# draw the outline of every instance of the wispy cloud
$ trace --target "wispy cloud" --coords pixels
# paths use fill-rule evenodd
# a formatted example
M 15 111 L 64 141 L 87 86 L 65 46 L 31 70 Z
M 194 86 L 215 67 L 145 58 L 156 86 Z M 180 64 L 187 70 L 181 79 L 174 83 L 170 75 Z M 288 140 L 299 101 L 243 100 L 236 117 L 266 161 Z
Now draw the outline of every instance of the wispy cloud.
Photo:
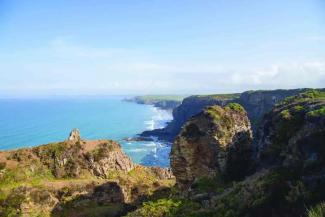
M 9 74 L 0 74 L 0 90 L 12 93 L 37 93 L 42 92 L 46 93 L 75 94 L 127 94 L 158 93 L 201 93 L 236 92 L 252 89 L 293 88 L 302 87 L 323 87 L 325 82 L 325 58 L 302 61 L 290 61 L 274 64 L 270 63 L 262 65 L 258 63 L 249 65 L 244 65 L 234 59 L 234 64 L 222 64 L 212 60 L 206 61 L 202 60 L 192 61 L 162 58 L 156 54 L 132 49 L 96 47 L 73 43 L 63 38 L 56 38 L 44 47 L 16 55 L 12 55 L 12 61 L 0 62 L 5 71 L 19 72 L 19 76 L 13 76 Z M 24 55 L 24 61 L 20 61 L 19 55 Z

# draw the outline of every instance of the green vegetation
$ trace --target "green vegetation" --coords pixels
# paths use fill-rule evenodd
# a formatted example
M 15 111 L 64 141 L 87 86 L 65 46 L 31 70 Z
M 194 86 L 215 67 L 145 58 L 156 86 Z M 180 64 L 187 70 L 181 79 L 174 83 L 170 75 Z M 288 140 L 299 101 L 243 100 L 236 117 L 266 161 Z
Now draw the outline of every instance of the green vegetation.
M 316 206 L 311 208 L 312 209 L 308 209 L 307 213 L 307 217 L 324 217 L 325 215 L 325 203 L 321 203 L 317 205 Z
M 0 171 L 5 169 L 6 167 L 6 162 L 0 162 Z
M 236 103 L 230 103 L 224 108 L 229 108 L 235 111 L 240 112 L 245 112 L 245 110 L 240 104 Z
M 203 216 L 207 217 L 206 215 L 202 215 L 198 213 L 197 212 L 200 207 L 200 205 L 191 201 L 182 199 L 159 199 L 155 201 L 143 202 L 142 207 L 133 212 L 129 213 L 126 217 L 198 217 Z
M 283 105 L 288 104 L 294 102 L 301 102 L 313 100 L 325 100 L 325 91 L 313 90 L 308 90 L 308 91 L 298 94 L 298 95 L 285 98 L 282 102 L 279 103 L 279 105 Z
M 218 100 L 227 100 L 236 99 L 240 97 L 240 93 L 235 93 L 231 94 L 220 94 L 204 95 L 196 95 L 197 97 L 204 98 L 212 98 Z
M 322 106 L 322 107 L 316 110 L 311 111 L 307 113 L 307 116 L 312 117 L 316 117 L 325 116 L 325 106 Z
M 205 178 L 201 178 L 193 184 L 192 188 L 196 191 L 201 192 L 210 192 L 221 193 L 224 191 L 225 185 L 220 179 L 220 177 L 211 178 L 203 177 Z

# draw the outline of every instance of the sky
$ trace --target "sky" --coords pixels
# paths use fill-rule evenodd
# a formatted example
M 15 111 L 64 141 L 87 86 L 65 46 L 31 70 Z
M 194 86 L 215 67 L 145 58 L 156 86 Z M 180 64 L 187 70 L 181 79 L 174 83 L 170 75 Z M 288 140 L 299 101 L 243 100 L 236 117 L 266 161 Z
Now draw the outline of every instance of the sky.
M 0 0 L 0 96 L 71 95 L 201 94 L 238 92 L 255 89 L 268 89 L 314 87 L 325 87 L 325 0 L 319 0 L 144 0 L 95 0 L 89 1 L 75 0 Z

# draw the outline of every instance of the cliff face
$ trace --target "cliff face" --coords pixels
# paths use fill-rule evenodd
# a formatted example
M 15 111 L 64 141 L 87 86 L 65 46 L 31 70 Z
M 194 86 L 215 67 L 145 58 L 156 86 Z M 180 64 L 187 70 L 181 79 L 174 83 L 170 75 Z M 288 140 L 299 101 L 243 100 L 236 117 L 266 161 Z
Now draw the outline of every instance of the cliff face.
M 141 136 L 156 136 L 162 140 L 173 141 L 180 131 L 182 126 L 194 115 L 200 112 L 207 106 L 211 106 L 216 105 L 223 106 L 230 102 L 232 102 L 234 98 L 238 96 L 238 95 L 229 94 L 231 95 L 202 96 L 192 96 L 185 98 L 181 104 L 173 109 L 173 119 L 166 127 L 162 129 L 158 129 L 151 131 L 146 131 L 141 134 Z
M 119 144 L 110 140 L 94 140 L 90 141 L 80 139 L 79 130 L 74 130 L 66 141 L 44 145 L 33 148 L 4 152 L 0 152 L 0 216 L 90 216 L 94 212 L 102 212 L 96 216 L 120 216 L 157 190 L 170 186 L 173 182 L 173 177 L 170 170 L 156 167 L 146 167 L 135 164 L 123 153 Z
M 182 188 L 189 188 L 197 179 L 204 178 L 211 178 L 218 176 L 228 180 L 239 180 L 244 177 L 250 167 L 249 162 L 251 162 L 252 146 L 252 134 L 250 128 L 250 123 L 244 110 L 239 104 L 232 103 L 224 108 L 217 106 L 208 107 L 202 112 L 195 116 L 186 123 L 173 145 L 170 157 L 172 170 L 176 177 L 178 185 Z
M 162 140 L 166 140 L 172 142 L 179 133 L 182 127 L 192 116 L 197 114 L 203 110 L 206 106 L 210 106 L 215 105 L 223 106 L 229 103 L 233 102 L 241 104 L 245 109 L 252 124 L 253 131 L 255 132 L 259 125 L 262 118 L 265 113 L 271 110 L 273 106 L 288 96 L 292 96 L 302 92 L 306 91 L 306 89 L 294 89 L 292 90 L 281 90 L 259 91 L 249 91 L 238 94 L 209 95 L 205 96 L 193 96 L 185 98 L 180 106 L 176 107 L 173 111 L 173 119 L 164 129 L 160 129 L 151 131 L 146 131 L 141 134 L 143 136 L 156 136 Z

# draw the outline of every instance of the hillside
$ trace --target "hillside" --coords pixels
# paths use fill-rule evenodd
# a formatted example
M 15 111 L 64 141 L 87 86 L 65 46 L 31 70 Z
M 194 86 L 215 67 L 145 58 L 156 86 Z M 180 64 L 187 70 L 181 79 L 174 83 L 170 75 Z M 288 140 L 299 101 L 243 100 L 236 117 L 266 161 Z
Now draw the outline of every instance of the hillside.
M 169 170 L 156 167 L 145 167 L 135 164 L 123 153 L 119 144 L 110 140 L 94 140 L 90 141 L 80 139 L 78 131 L 74 130 L 66 141 L 44 145 L 29 149 L 22 149 L 0 153 L 0 216 L 87 216 L 120 216 L 133 208 L 138 203 L 156 192 L 173 184 L 173 178 Z

